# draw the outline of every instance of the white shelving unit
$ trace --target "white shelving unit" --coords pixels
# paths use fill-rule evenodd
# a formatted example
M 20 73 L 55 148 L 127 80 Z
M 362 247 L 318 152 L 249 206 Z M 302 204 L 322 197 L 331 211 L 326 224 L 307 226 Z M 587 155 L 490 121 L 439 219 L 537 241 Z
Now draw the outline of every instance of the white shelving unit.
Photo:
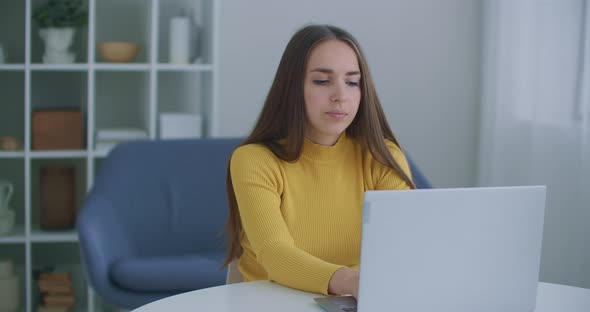
M 33 271 L 49 265 L 72 273 L 76 297 L 75 311 L 117 311 L 103 302 L 92 291 L 85 280 L 81 264 L 77 234 L 74 230 L 51 232 L 41 230 L 39 224 L 39 168 L 46 163 L 73 164 L 76 169 L 78 207 L 82 205 L 86 192 L 91 188 L 97 171 L 107 152 L 94 149 L 96 130 L 105 127 L 138 127 L 147 131 L 150 139 L 159 139 L 159 114 L 166 112 L 199 113 L 203 119 L 202 135 L 207 137 L 216 135 L 217 46 L 218 0 L 84 0 L 88 11 L 88 25 L 77 30 L 71 50 L 78 55 L 75 64 L 42 64 L 43 44 L 39 37 L 37 26 L 31 17 L 32 11 L 47 0 L 1 0 L 0 5 L 0 41 L 6 55 L 6 63 L 0 65 L 0 135 L 16 136 L 21 142 L 21 149 L 16 151 L 0 151 L 0 179 L 11 181 L 16 188 L 11 204 L 16 213 L 16 228 L 11 234 L 0 236 L 0 257 L 12 260 L 20 277 L 21 311 L 35 312 L 39 298 Z M 84 114 L 85 148 L 80 150 L 32 150 L 32 112 L 37 109 L 71 107 L 80 109 Z M 192 11 L 198 26 L 199 57 L 194 64 L 179 65 L 168 63 L 169 19 L 182 10 Z M 134 41 L 140 43 L 142 50 L 133 63 L 103 63 L 95 47 L 100 41 Z

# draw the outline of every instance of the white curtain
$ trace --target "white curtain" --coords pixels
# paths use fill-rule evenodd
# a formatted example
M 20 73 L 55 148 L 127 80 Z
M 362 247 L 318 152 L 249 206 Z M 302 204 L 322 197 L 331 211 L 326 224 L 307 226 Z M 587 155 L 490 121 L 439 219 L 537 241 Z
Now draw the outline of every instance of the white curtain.
M 483 84 L 482 89 L 481 139 L 479 163 L 479 185 L 484 186 L 517 185 L 547 185 L 547 202 L 541 268 L 541 281 L 585 287 L 590 289 L 590 0 L 486 0 L 485 8 Z

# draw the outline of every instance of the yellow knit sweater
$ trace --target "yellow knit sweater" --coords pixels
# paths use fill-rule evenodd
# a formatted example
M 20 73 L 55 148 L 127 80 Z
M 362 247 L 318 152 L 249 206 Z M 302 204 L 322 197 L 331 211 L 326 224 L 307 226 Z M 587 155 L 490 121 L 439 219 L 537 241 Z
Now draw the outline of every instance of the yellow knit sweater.
M 241 242 L 244 252 L 239 261 L 238 267 L 246 281 L 269 279 L 290 287 L 312 292 L 327 294 L 329 282 L 333 273 L 343 266 L 359 268 L 362 207 L 363 194 L 365 190 L 406 189 L 410 188 L 394 171 L 374 160 L 368 151 L 363 153 L 360 144 L 343 134 L 334 146 L 328 147 L 315 144 L 306 139 L 300 159 L 292 163 L 283 161 L 261 144 L 251 144 L 239 147 L 232 155 L 230 169 L 234 189 L 244 230 L 243 238 Z M 389 150 L 405 172 L 410 174 L 407 160 L 399 148 L 392 142 L 386 141 Z

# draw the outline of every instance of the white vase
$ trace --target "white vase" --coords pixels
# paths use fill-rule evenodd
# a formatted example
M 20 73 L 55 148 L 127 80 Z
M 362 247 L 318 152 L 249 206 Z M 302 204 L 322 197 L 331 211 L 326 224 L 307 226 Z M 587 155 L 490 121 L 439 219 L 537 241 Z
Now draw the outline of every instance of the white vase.
M 170 22 L 170 44 L 169 49 L 170 63 L 177 64 L 188 64 L 190 61 L 190 19 L 185 16 L 179 16 L 177 17 L 173 17 Z
M 70 46 L 72 43 L 75 32 L 75 29 L 71 27 L 65 27 L 63 28 L 46 28 L 40 29 L 39 33 L 45 44 L 45 51 L 43 57 L 43 62 L 50 64 L 69 64 L 74 62 L 75 58 L 75 54 L 69 51 Z
M 169 62 L 175 64 L 188 64 L 192 62 L 196 62 L 200 55 L 198 40 L 198 32 L 199 28 L 192 9 L 188 15 L 182 9 L 180 15 L 171 18 L 170 22 L 169 45 Z
M 13 231 L 15 224 L 15 212 L 7 207 L 2 210 L 0 210 L 0 236 L 9 234 Z

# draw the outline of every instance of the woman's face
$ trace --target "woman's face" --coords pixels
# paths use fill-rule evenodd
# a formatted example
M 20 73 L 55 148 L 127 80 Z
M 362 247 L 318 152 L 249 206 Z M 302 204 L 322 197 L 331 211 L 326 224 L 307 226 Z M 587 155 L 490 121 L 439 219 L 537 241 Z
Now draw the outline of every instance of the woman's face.
M 304 88 L 304 95 L 306 115 L 305 136 L 313 142 L 318 144 L 331 146 L 336 143 L 339 137 L 352 122 L 358 110 L 361 96 L 360 82 L 361 76 L 356 53 L 348 44 L 339 40 L 328 40 L 316 46 L 311 52 L 305 73 Z

